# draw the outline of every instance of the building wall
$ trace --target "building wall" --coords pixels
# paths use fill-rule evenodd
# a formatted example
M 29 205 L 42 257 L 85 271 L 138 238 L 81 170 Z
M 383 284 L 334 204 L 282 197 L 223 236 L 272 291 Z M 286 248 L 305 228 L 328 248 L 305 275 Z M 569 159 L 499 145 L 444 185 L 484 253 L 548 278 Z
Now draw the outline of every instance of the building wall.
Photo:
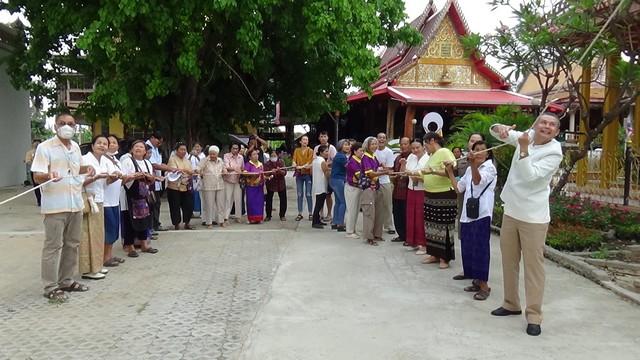
M 29 92 L 22 90 L 17 92 L 11 84 L 9 77 L 6 72 L 6 66 L 0 63 L 0 127 L 0 149 L 3 155 L 0 158 L 0 187 L 14 186 L 22 183 L 26 178 L 26 173 L 24 161 L 24 155 L 29 150 L 31 141 L 30 128 L 30 116 L 31 112 L 29 102 Z M 0 58 L 9 55 L 8 51 L 0 45 Z

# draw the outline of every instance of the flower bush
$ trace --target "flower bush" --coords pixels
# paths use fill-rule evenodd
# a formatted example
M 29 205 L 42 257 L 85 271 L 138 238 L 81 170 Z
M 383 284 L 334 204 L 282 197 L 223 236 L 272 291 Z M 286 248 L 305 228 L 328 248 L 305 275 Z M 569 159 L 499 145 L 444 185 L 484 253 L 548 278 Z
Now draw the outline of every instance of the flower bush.
M 597 249 L 601 247 L 602 237 L 600 230 L 593 229 L 580 225 L 572 224 L 565 222 L 555 222 L 549 229 L 546 241 L 547 245 L 559 250 L 574 251 L 588 251 Z
M 579 224 L 585 227 L 593 229 L 606 230 L 613 228 L 614 225 L 613 218 L 618 216 L 616 209 L 609 206 L 609 204 L 603 204 L 599 201 L 583 196 L 579 193 L 574 194 L 576 195 L 569 196 L 558 194 L 550 196 L 550 207 L 552 222 L 566 222 L 572 224 Z

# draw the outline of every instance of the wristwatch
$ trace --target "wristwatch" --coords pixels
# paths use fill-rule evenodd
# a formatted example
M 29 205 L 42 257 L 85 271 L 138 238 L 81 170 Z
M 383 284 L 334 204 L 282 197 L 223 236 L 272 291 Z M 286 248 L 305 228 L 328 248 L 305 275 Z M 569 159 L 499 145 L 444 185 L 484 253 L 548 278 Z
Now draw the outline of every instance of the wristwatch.
M 528 153 L 524 152 L 520 152 L 520 159 L 526 158 L 528 155 Z

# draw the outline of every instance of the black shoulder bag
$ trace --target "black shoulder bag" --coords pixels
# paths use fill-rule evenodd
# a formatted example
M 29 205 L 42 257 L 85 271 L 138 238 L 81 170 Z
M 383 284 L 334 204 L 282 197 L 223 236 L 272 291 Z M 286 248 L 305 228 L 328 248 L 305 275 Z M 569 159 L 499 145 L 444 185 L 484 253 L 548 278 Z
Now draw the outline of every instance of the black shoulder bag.
M 480 199 L 484 193 L 486 191 L 493 181 L 491 181 L 483 190 L 477 198 L 473 198 L 473 182 L 471 182 L 471 195 L 466 201 L 466 216 L 471 219 L 476 219 L 479 217 L 479 213 Z

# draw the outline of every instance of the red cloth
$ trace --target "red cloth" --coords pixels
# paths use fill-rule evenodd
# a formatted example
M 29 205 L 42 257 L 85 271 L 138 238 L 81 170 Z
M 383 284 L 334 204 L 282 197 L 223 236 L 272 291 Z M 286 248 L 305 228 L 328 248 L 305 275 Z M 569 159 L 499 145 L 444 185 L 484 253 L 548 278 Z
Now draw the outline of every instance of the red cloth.
M 407 200 L 407 194 L 409 178 L 408 176 L 402 176 L 398 175 L 393 178 L 393 182 L 394 186 L 392 194 L 392 198 L 398 200 Z M 406 153 L 398 155 L 394 161 L 393 172 L 399 172 L 401 167 L 400 160 L 408 158 L 411 152 Z
M 266 179 L 266 187 L 268 191 L 277 192 L 286 190 L 286 184 L 285 180 L 286 170 L 282 170 L 274 172 L 272 180 Z M 281 168 L 286 167 L 282 159 L 278 159 L 275 163 L 271 161 L 266 161 L 264 164 L 264 172 L 268 171 L 273 170 L 277 168 Z
M 406 237 L 405 241 L 412 246 L 426 246 L 426 239 L 424 217 L 424 190 L 414 190 L 408 189 L 407 193 L 406 224 Z

